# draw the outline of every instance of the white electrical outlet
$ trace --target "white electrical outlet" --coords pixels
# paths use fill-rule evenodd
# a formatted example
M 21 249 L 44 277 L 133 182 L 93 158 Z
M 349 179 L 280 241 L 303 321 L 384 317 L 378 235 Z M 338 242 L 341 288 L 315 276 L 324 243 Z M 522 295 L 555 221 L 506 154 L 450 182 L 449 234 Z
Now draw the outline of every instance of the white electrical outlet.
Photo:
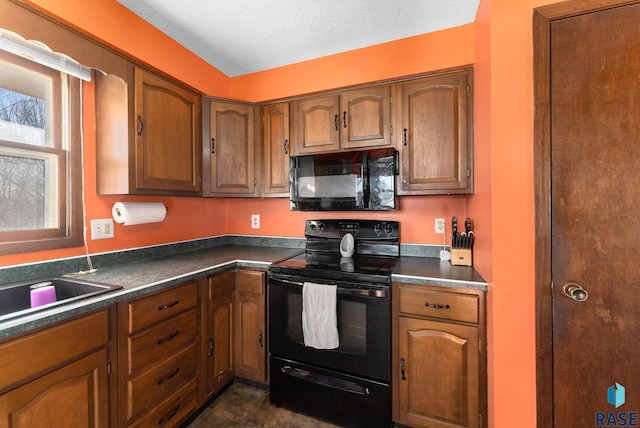
M 91 239 L 93 240 L 110 238 L 114 238 L 114 226 L 113 219 L 95 219 L 91 221 Z
M 445 218 L 435 218 L 435 233 L 438 234 L 444 234 L 445 232 Z
M 251 228 L 254 229 L 260 229 L 260 215 L 258 214 L 254 214 L 252 215 L 251 216 Z

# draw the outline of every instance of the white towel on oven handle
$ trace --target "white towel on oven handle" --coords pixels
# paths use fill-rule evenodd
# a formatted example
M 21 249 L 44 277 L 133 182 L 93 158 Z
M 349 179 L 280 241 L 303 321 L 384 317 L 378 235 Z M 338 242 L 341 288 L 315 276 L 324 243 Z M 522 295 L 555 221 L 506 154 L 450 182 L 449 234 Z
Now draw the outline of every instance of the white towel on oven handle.
M 303 334 L 305 346 L 320 349 L 334 349 L 339 347 L 339 336 L 337 326 L 337 286 L 333 285 L 321 284 L 306 282 L 303 285 L 302 296 L 303 300 L 302 317 L 302 322 Z

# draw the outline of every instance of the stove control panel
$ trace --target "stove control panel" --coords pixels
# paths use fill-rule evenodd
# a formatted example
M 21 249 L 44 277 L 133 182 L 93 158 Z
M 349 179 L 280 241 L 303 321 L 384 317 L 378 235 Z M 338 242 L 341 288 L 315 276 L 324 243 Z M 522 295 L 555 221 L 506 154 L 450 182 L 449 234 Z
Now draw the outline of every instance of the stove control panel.
M 357 239 L 380 239 L 397 240 L 399 236 L 399 223 L 395 221 L 361 220 L 341 220 L 329 219 L 327 220 L 307 220 L 305 230 L 305 237 L 341 238 L 345 233 L 350 233 Z

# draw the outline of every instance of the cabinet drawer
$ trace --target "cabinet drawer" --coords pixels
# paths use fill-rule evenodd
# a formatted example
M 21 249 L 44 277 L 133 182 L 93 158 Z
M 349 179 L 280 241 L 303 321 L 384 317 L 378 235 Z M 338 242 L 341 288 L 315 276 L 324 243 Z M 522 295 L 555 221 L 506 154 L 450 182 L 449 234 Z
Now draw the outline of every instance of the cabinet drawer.
M 247 292 L 257 294 L 263 294 L 263 288 L 265 272 L 255 271 L 245 271 L 241 270 L 236 272 L 236 289 L 240 292 Z
M 474 295 L 470 295 L 452 292 L 440 291 L 410 287 L 400 286 L 398 289 L 399 311 L 403 313 L 440 318 L 450 320 L 474 323 L 478 323 L 478 297 Z
M 149 405 L 163 397 L 166 397 L 178 388 L 195 377 L 197 362 L 196 345 L 191 345 L 183 351 L 154 366 L 149 370 L 139 375 L 128 381 L 129 398 L 127 419 L 130 419 Z
M 197 283 L 193 282 L 188 284 L 137 300 L 132 302 L 128 305 L 129 317 L 129 334 L 142 329 L 154 323 L 196 306 L 198 298 L 197 287 Z
M 195 410 L 197 406 L 197 381 L 194 379 L 188 383 L 148 412 L 139 420 L 130 426 L 133 428 L 155 428 L 165 426 L 173 426 Z
M 146 367 L 151 363 L 161 360 L 166 356 L 170 355 L 190 345 L 196 343 L 197 323 L 196 309 L 191 310 L 164 321 L 150 328 L 128 338 L 129 366 L 129 374 L 130 374 Z

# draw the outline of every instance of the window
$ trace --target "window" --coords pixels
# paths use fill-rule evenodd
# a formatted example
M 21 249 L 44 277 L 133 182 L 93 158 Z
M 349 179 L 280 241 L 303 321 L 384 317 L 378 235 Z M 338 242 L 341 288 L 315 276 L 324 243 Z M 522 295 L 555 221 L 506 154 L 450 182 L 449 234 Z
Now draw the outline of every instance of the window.
M 80 80 L 74 77 L 24 58 L 0 50 L 0 254 L 34 251 L 82 245 L 81 145 L 80 136 Z

